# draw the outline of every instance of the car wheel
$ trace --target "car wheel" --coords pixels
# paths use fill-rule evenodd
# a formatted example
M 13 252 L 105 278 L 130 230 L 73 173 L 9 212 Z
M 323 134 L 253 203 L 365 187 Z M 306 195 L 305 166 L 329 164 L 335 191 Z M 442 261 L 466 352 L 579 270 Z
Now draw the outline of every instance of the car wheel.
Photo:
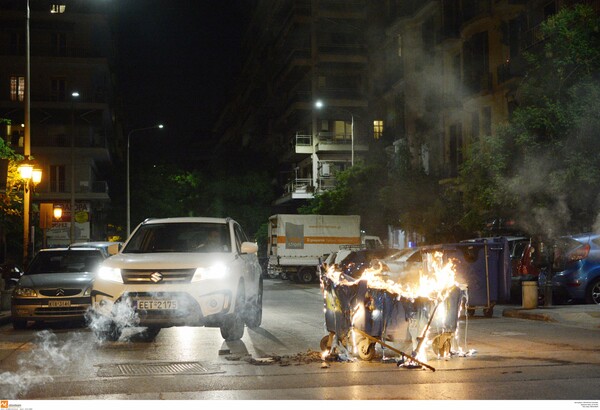
M 240 285 L 236 300 L 234 313 L 227 316 L 220 327 L 220 331 L 223 338 L 227 341 L 233 341 L 241 339 L 243 337 L 244 329 L 244 322 L 242 314 L 242 309 L 245 304 L 245 292 L 242 284 Z
M 590 286 L 586 295 L 586 303 L 600 304 L 600 279 L 596 279 Z
M 246 325 L 250 328 L 255 328 L 260 326 L 262 322 L 262 309 L 263 287 L 263 282 L 261 277 L 259 284 L 259 289 L 257 294 L 248 304 L 246 310 L 246 314 L 247 316 L 245 321 Z
M 109 341 L 116 341 L 120 338 L 122 331 L 121 327 L 119 327 L 116 323 L 111 321 L 110 323 L 101 329 L 97 329 L 94 331 L 96 338 L 102 341 L 106 340 Z
M 314 274 L 314 269 L 309 267 L 305 267 L 300 269 L 297 275 L 297 281 L 301 283 L 311 283 L 313 280 L 315 275 Z
M 25 329 L 27 325 L 27 321 L 25 320 L 16 319 L 12 319 L 12 324 L 14 329 L 17 330 L 21 330 Z
M 139 336 L 142 341 L 147 341 L 149 342 L 154 340 L 161 330 L 161 328 L 157 327 L 148 327 L 141 332 L 140 332 Z

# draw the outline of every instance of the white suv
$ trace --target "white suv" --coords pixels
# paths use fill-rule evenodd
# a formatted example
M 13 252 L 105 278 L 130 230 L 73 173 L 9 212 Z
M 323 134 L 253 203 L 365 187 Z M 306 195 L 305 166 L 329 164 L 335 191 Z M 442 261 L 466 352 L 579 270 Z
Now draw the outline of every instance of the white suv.
M 231 219 L 209 218 L 169 218 L 148 220 L 139 225 L 125 244 L 120 253 L 104 261 L 92 288 L 92 311 L 88 318 L 90 326 L 97 336 L 111 340 L 117 340 L 126 326 L 146 327 L 145 337 L 154 338 L 161 328 L 175 326 L 196 326 L 219 327 L 223 338 L 227 340 L 238 340 L 243 336 L 245 323 L 250 328 L 260 326 L 262 319 L 262 301 L 263 285 L 256 244 L 248 240 L 240 225 Z

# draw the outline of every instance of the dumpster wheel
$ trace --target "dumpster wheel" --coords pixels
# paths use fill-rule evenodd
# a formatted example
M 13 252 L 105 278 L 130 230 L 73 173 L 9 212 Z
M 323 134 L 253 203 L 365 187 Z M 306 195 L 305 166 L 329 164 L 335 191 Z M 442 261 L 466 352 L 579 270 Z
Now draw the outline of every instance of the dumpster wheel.
M 330 333 L 322 338 L 320 342 L 320 347 L 321 351 L 329 351 L 331 348 L 332 341 L 334 336 L 334 332 L 330 332 Z
M 375 356 L 376 351 L 375 347 L 375 343 L 371 342 L 368 338 L 362 338 L 358 343 L 357 348 L 359 357 L 363 360 L 368 361 L 372 360 Z
M 432 343 L 432 349 L 435 354 L 439 356 L 446 357 L 450 356 L 451 348 L 451 344 L 453 336 L 453 333 L 446 332 L 438 335 L 433 338 Z

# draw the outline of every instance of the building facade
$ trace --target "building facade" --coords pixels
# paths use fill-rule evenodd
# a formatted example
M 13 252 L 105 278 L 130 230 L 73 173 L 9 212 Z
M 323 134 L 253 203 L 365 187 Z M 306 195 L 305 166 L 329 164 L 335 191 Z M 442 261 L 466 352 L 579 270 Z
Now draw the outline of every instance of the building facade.
M 37 225 L 36 213 L 41 203 L 49 203 L 63 208 L 63 217 L 46 230 L 47 246 L 61 246 L 77 241 L 102 240 L 106 238 L 106 208 L 110 200 L 105 173 L 111 163 L 111 150 L 115 140 L 114 81 L 112 70 L 114 46 L 110 5 L 105 2 L 94 2 L 78 0 L 64 0 L 59 2 L 31 1 L 29 22 L 30 46 L 29 64 L 26 58 L 26 7 L 29 2 L 18 0 L 0 2 L 0 117 L 11 121 L 11 125 L 2 130 L 2 136 L 18 153 L 23 153 L 26 67 L 30 65 L 30 130 L 31 156 L 43 173 L 42 182 L 36 186 L 32 199 L 32 227 Z

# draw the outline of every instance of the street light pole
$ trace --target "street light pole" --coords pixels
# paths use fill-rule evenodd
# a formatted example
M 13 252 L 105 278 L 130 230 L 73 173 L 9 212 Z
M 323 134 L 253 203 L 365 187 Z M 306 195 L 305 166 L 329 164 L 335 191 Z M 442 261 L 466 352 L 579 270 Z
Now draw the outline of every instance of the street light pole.
M 75 242 L 75 174 L 75 106 L 75 100 L 80 94 L 75 90 L 72 94 L 71 119 L 71 145 L 70 149 L 71 161 L 71 189 L 70 202 L 71 210 L 70 214 L 71 218 L 70 227 L 70 242 L 71 244 Z
M 27 0 L 26 5 L 26 65 L 24 105 L 25 106 L 24 119 L 24 130 L 23 151 L 25 160 L 28 161 L 31 155 L 30 144 L 30 26 L 30 13 L 29 0 Z M 24 190 L 23 235 L 23 261 L 24 267 L 27 263 L 28 258 L 29 236 L 29 217 L 30 195 L 29 184 L 27 183 Z
M 152 126 L 134 129 L 129 132 L 127 136 L 127 142 L 126 165 L 126 193 L 127 201 L 126 205 L 127 217 L 127 239 L 129 236 L 131 231 L 130 210 L 130 138 L 133 133 L 153 129 L 162 129 L 164 126 L 161 124 Z

